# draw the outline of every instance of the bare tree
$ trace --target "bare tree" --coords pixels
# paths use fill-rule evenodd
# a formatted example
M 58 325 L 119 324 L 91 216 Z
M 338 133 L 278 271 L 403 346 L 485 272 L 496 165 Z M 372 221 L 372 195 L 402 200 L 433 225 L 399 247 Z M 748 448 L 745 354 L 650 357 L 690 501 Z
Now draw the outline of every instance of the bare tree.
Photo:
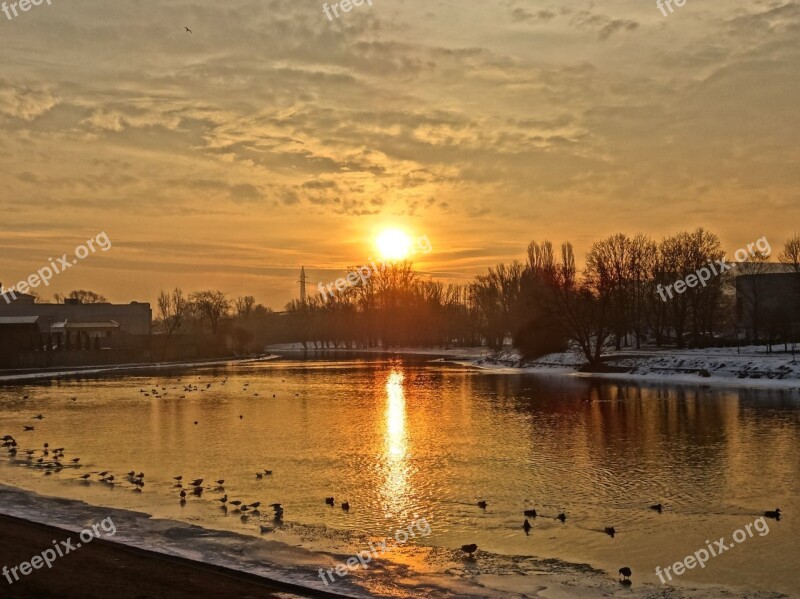
M 241 318 L 249 316 L 253 311 L 256 304 L 254 296 L 243 296 L 241 297 L 237 297 L 234 301 L 234 309 L 238 317 Z
M 791 266 L 796 273 L 800 271 L 800 234 L 795 233 L 785 244 L 784 250 L 782 252 L 779 257 L 781 263 Z
M 723 258 L 724 254 L 718 236 L 699 228 L 692 233 L 682 232 L 664 239 L 659 246 L 659 262 L 663 270 L 660 276 L 671 283 L 680 280 L 684 280 L 698 271 Z M 684 337 L 691 317 L 692 331 L 695 345 L 699 345 L 704 334 L 708 331 L 713 314 L 704 318 L 703 306 L 713 304 L 715 310 L 721 293 L 721 280 L 717 277 L 705 286 L 698 285 L 688 288 L 682 293 L 676 293 L 670 297 L 668 304 L 670 309 L 670 323 L 675 334 L 677 346 L 682 349 L 685 345 Z
M 158 309 L 160 318 L 164 332 L 168 335 L 172 335 L 173 332 L 181 327 L 184 319 L 189 309 L 189 303 L 184 297 L 181 289 L 176 287 L 170 294 L 162 290 L 158 298 Z
M 193 308 L 209 323 L 212 333 L 216 335 L 220 322 L 230 312 L 230 302 L 222 291 L 207 290 L 192 293 L 189 299 Z
M 599 300 L 609 307 L 610 323 L 614 330 L 616 350 L 621 349 L 622 343 L 633 323 L 632 314 L 635 302 L 634 282 L 637 278 L 636 270 L 640 268 L 640 250 L 634 248 L 634 241 L 624 234 L 620 233 L 592 245 L 586 260 L 586 281 L 596 294 Z
M 533 285 L 534 302 L 538 309 L 562 328 L 565 336 L 578 344 L 588 362 L 594 365 L 601 361 L 602 350 L 612 333 L 608 323 L 609 317 L 608 294 L 601 294 L 594 285 L 597 281 L 579 281 L 573 250 L 570 243 L 563 243 L 561 247 L 561 262 L 555 262 L 551 243 L 546 241 L 541 244 L 531 243 L 528 250 L 528 271 L 531 277 L 540 282 Z

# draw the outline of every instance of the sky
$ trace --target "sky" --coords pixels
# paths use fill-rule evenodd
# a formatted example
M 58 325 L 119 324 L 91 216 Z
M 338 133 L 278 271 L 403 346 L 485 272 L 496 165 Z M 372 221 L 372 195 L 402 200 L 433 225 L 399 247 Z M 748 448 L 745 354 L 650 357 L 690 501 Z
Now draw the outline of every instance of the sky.
M 800 226 L 800 112 L 800 2 L 688 0 L 665 17 L 652 0 L 462 1 L 374 0 L 329 21 L 319 0 L 169 0 L 48 0 L 9 20 L 0 12 L 0 281 L 8 287 L 104 231 L 112 249 L 93 253 L 36 290 L 42 296 L 89 288 L 116 302 L 154 301 L 161 289 L 220 289 L 233 296 L 248 294 L 276 310 L 298 295 L 299 266 L 305 265 L 310 287 L 330 282 L 375 256 L 374 238 L 391 226 L 429 239 L 432 251 L 414 262 L 425 277 L 463 284 L 497 262 L 523 259 L 530 240 L 572 241 L 580 259 L 592 242 L 619 231 L 661 236 L 702 226 L 718 234 L 729 252 L 765 235 L 777 250 Z

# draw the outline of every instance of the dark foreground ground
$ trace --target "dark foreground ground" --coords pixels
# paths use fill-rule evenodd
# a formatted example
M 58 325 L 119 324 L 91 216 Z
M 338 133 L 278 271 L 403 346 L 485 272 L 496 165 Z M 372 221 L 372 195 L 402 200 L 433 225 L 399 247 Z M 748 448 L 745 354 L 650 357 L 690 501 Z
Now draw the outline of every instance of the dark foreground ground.
M 95 540 L 55 560 L 50 570 L 44 565 L 16 581 L 10 573 L 13 584 L 9 584 L 5 576 L 0 574 L 0 598 L 51 599 L 141 599 L 158 598 L 181 599 L 198 598 L 285 599 L 289 597 L 330 597 L 334 595 L 303 591 L 277 583 L 273 584 L 256 577 L 182 559 L 152 553 L 99 539 Z M 0 569 L 4 566 L 10 569 L 54 546 L 52 541 L 78 537 L 75 533 L 6 516 L 0 514 Z

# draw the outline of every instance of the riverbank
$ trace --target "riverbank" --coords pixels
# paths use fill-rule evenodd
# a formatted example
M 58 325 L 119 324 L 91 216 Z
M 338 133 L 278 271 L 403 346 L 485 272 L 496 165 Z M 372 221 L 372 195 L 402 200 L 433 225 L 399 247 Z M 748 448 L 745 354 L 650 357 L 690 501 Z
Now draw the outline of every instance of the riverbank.
M 233 358 L 169 362 L 120 364 L 116 365 L 89 367 L 83 367 L 71 369 L 51 369 L 31 371 L 14 371 L 4 375 L 0 369 L 0 384 L 7 383 L 29 382 L 54 378 L 66 378 L 80 376 L 90 376 L 106 374 L 126 374 L 139 371 L 157 370 L 157 371 L 186 369 L 207 366 L 224 365 L 234 363 L 241 363 L 256 362 L 274 359 L 278 356 L 266 354 L 254 357 Z
M 142 550 L 137 548 L 97 539 L 53 561 L 51 568 L 41 567 L 16 580 L 10 570 L 52 546 L 54 540 L 65 540 L 77 536 L 63 529 L 0 514 L 0 528 L 2 535 L 0 546 L 0 564 L 7 566 L 13 584 L 9 584 L 7 577 L 0 577 L 0 593 L 4 598 L 69 599 L 139 599 L 143 597 L 169 597 L 173 599 L 193 599 L 197 597 L 217 597 L 230 596 L 245 599 L 287 599 L 291 597 L 312 597 L 314 594 L 289 594 L 284 587 L 255 576 L 193 562 L 189 560 Z
M 298 343 L 268 346 L 268 350 L 290 355 L 298 353 L 304 354 L 349 353 L 355 354 L 431 356 L 445 361 L 506 374 L 521 373 L 538 373 L 610 380 L 700 384 L 724 387 L 746 387 L 791 390 L 800 390 L 800 355 L 796 361 L 790 353 L 767 353 L 767 346 L 749 346 L 738 348 L 717 348 L 697 349 L 651 348 L 605 352 L 601 366 L 590 369 L 586 360 L 580 352 L 573 350 L 550 354 L 536 359 L 524 360 L 518 351 L 511 348 L 493 352 L 484 347 L 454 348 L 405 348 L 325 349 L 304 348 Z
M 541 372 L 567 374 L 578 377 L 645 382 L 688 383 L 721 386 L 800 390 L 800 360 L 796 361 L 790 353 L 776 353 L 768 354 L 764 346 L 750 346 L 740 348 L 737 354 L 737 348 L 714 348 L 687 350 L 649 348 L 641 350 L 610 351 L 604 354 L 602 365 L 591 369 L 580 353 L 572 351 L 550 354 L 534 360 L 523 360 L 515 349 L 498 352 L 471 362 L 477 367 L 489 370 L 534 373 Z
M 269 599 L 292 599 L 304 597 L 326 599 L 381 597 L 411 598 L 416 597 L 522 599 L 536 589 L 536 596 L 557 599 L 598 596 L 643 599 L 659 596 L 675 599 L 741 598 L 742 591 L 714 585 L 662 586 L 635 581 L 632 587 L 618 583 L 614 572 L 604 572 L 589 565 L 525 556 L 505 556 L 481 550 L 478 559 L 469 559 L 441 547 L 419 548 L 429 565 L 450 562 L 446 575 L 432 572 L 428 566 L 415 570 L 386 558 L 370 564 L 370 568 L 352 573 L 350 583 L 341 580 L 336 588 L 323 588 L 315 575 L 322 559 L 330 567 L 347 556 L 309 551 L 279 542 L 222 532 L 175 521 L 153 519 L 142 513 L 94 506 L 73 500 L 48 497 L 0 484 L 0 539 L 0 567 L 7 566 L 12 583 L 0 575 L 0 596 L 15 599 L 140 599 L 144 597 L 165 597 L 187 599 L 198 597 L 230 597 Z M 68 553 L 53 560 L 51 569 L 41 566 L 16 580 L 11 570 L 61 541 L 61 546 L 73 546 Z M 86 544 L 78 543 L 78 531 L 108 518 L 114 522 L 113 542 L 99 537 Z M 787 596 L 776 592 L 748 591 L 747 596 L 753 599 L 778 599 Z M 380 581 L 371 593 L 365 590 L 367 577 Z M 634 579 L 642 579 L 646 573 L 634 570 Z

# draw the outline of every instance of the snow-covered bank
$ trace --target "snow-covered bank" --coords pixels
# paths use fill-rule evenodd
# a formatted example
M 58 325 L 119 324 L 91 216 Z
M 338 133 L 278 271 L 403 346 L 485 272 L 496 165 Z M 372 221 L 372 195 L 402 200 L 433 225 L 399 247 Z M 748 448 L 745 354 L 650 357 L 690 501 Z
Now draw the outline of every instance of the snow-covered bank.
M 605 353 L 603 357 L 604 372 L 588 372 L 583 370 L 588 363 L 579 352 L 569 351 L 552 354 L 533 360 L 523 360 L 515 350 L 505 350 L 477 360 L 473 363 L 480 368 L 503 371 L 510 369 L 515 372 L 561 372 L 575 376 L 610 379 L 661 382 L 699 383 L 723 386 L 800 389 L 800 359 L 794 360 L 791 354 L 780 353 L 766 354 L 766 347 L 751 346 L 741 348 L 737 354 L 737 348 L 715 348 L 690 350 L 660 349 L 626 350 Z

